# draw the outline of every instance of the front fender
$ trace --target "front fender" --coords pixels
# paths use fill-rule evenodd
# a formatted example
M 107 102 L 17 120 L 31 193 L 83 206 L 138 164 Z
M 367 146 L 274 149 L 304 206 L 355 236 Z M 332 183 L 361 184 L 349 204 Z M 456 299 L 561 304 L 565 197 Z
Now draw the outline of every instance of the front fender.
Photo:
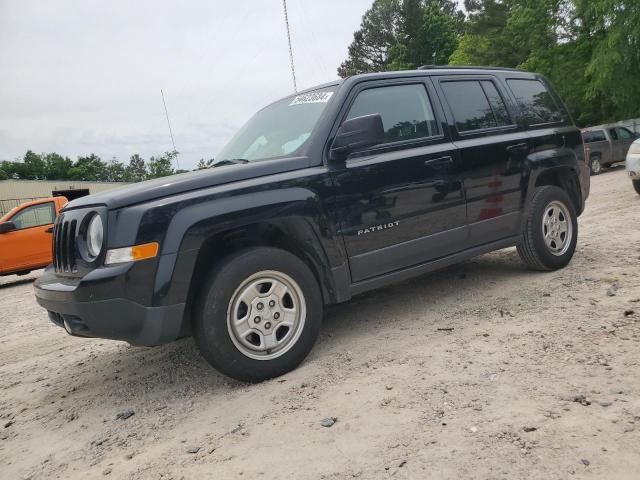
M 192 287 L 191 282 L 201 250 L 207 241 L 230 232 L 257 226 L 261 228 L 272 227 L 281 232 L 293 251 L 302 255 L 304 260 L 310 263 L 317 274 L 326 300 L 335 297 L 331 267 L 334 263 L 340 263 L 342 258 L 333 223 L 326 213 L 320 195 L 312 190 L 297 186 L 288 186 L 267 191 L 257 189 L 227 196 L 211 198 L 185 206 L 176 211 L 168 223 L 161 246 L 161 253 L 154 285 L 154 305 L 166 305 L 185 302 Z M 257 237 L 256 244 L 263 240 Z

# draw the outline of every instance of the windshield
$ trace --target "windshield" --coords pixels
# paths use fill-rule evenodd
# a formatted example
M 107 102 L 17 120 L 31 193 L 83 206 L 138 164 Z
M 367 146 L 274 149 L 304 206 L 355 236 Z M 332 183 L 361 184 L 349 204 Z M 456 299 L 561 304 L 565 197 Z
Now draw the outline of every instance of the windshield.
M 281 100 L 263 109 L 254 115 L 236 134 L 217 156 L 215 163 L 232 160 L 243 159 L 247 161 L 254 161 L 280 157 L 292 156 L 299 152 L 311 135 L 322 113 L 325 109 L 334 92 L 337 87 L 329 87 L 298 95 Z

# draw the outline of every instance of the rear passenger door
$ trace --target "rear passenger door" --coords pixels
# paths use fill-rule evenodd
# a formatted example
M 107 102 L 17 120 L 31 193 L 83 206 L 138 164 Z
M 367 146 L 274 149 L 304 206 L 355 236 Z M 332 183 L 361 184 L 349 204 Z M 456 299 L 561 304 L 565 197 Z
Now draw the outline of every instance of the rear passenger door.
M 498 79 L 489 75 L 466 76 L 437 77 L 437 83 L 445 101 L 454 142 L 460 149 L 461 163 L 467 207 L 467 221 L 469 225 L 469 246 L 473 247 L 519 235 L 521 218 L 523 166 L 530 149 L 527 134 L 518 128 L 509 107 L 509 99 Z
M 464 249 L 466 236 L 466 219 L 461 176 L 457 161 L 457 152 L 441 125 L 442 111 L 431 86 L 423 77 L 403 80 L 365 82 L 355 87 L 346 102 L 339 124 L 348 119 L 373 114 L 381 114 L 385 133 L 385 142 L 352 155 L 342 164 L 332 164 L 331 174 L 336 188 L 336 203 L 340 217 L 341 229 L 350 264 L 352 281 L 356 282 L 432 260 Z
M 552 168 L 564 165 L 575 166 L 576 159 L 583 159 L 584 153 L 584 147 L 581 133 L 575 125 L 561 101 L 549 87 L 542 77 L 513 77 L 509 76 L 506 80 L 507 87 L 513 95 L 519 112 L 521 126 L 525 129 L 530 139 L 531 147 L 528 164 L 532 169 L 539 168 Z M 535 172 L 526 171 L 527 177 Z

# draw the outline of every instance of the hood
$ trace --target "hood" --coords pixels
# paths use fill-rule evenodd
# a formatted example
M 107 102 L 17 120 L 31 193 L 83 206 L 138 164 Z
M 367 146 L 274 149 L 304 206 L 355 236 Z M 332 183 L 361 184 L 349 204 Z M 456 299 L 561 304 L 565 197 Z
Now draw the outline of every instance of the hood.
M 66 205 L 65 210 L 81 208 L 99 205 L 106 205 L 108 209 L 116 209 L 190 191 L 226 184 L 230 183 L 304 168 L 308 166 L 309 160 L 305 157 L 269 160 L 244 164 L 228 165 L 179 174 L 141 182 L 125 186 L 104 192 L 87 196 L 74 200 Z

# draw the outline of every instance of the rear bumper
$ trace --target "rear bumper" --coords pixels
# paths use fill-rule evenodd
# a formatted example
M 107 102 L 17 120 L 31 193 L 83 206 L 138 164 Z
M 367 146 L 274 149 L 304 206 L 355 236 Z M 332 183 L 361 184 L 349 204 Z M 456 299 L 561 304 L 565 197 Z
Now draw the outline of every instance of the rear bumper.
M 173 341 L 184 334 L 183 329 L 184 303 L 162 306 L 147 306 L 127 298 L 104 298 L 89 300 L 92 296 L 90 290 L 94 288 L 95 283 L 126 282 L 126 265 L 111 269 L 97 270 L 75 283 L 68 282 L 57 276 L 51 267 L 47 268 L 44 273 L 35 283 L 34 288 L 37 302 L 48 311 L 50 320 L 58 326 L 65 328 L 70 335 L 122 340 L 134 345 L 153 346 Z

